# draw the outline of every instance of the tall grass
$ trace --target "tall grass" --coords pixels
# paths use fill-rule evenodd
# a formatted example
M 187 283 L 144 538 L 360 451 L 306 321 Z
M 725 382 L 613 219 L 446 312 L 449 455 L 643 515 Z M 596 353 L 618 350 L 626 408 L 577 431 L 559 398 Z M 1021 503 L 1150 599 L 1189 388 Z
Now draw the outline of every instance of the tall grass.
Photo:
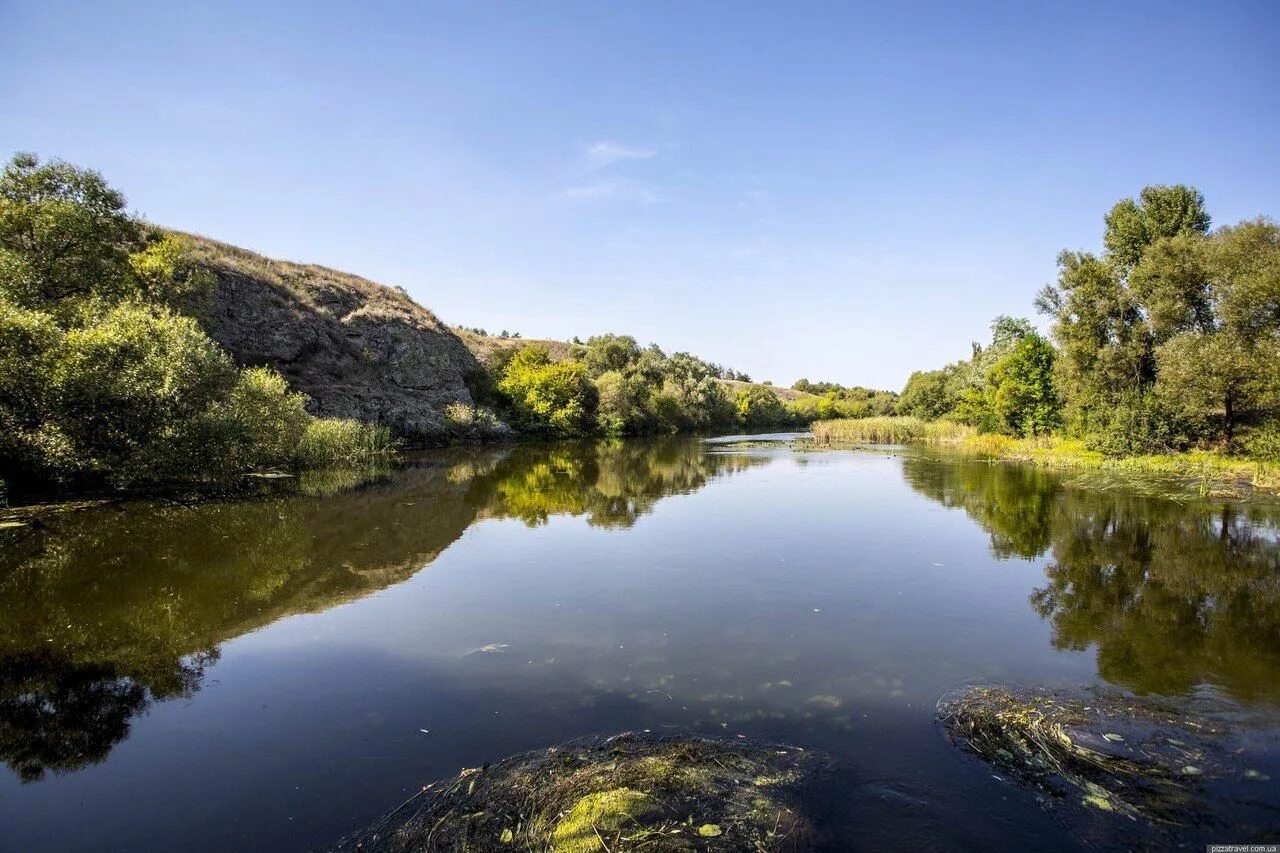
M 1021 439 L 999 434 L 980 433 L 971 427 L 947 421 L 925 421 L 910 417 L 876 417 L 816 422 L 812 427 L 816 443 L 824 445 L 857 444 L 922 444 L 952 447 L 975 455 L 1033 464 L 1052 469 L 1109 472 L 1119 475 L 1153 475 L 1179 482 L 1183 491 L 1188 489 L 1203 496 L 1239 494 L 1242 486 L 1269 492 L 1280 492 L 1280 461 L 1255 452 L 1245 457 L 1203 450 L 1155 455 L 1113 457 L 1087 448 L 1083 442 L 1050 435 Z
M 976 431 L 971 427 L 948 421 L 926 421 L 912 417 L 885 417 L 841 419 L 815 422 L 812 427 L 816 443 L 823 444 L 858 443 L 875 444 L 898 444 L 921 443 L 937 445 L 950 445 L 961 444 L 975 435 Z
M 347 419 L 317 418 L 309 423 L 298 447 L 297 454 L 298 464 L 304 468 L 321 468 L 372 463 L 396 452 L 396 443 L 387 427 L 365 424 Z

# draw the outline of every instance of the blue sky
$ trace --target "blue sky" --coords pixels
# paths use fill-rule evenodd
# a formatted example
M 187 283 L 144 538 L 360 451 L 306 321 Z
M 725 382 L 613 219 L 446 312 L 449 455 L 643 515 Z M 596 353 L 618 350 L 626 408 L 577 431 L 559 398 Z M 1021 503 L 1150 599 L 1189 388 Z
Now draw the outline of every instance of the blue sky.
M 622 331 L 787 384 L 800 376 L 899 389 L 910 372 L 964 357 L 996 314 L 1031 315 L 1033 294 L 1053 277 L 1059 249 L 1098 247 L 1105 209 L 1149 183 L 1192 182 L 1205 193 L 1216 224 L 1280 211 L 1280 3 L 607 3 L 71 3 L 0 0 L 0 153 L 29 150 L 101 169 L 147 218 L 289 259 L 321 263 L 401 286 L 448 322 L 552 338 Z

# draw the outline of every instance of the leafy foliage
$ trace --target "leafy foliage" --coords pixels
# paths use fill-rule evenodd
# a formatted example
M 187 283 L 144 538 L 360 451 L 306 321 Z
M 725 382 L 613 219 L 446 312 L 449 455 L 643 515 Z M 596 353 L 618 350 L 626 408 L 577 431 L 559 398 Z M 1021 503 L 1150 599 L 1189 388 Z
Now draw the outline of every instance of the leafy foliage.
M 1052 343 L 1041 338 L 1027 321 L 1000 316 L 993 324 L 990 346 L 974 345 L 972 357 L 937 370 L 913 372 L 898 401 L 897 414 L 926 419 L 948 418 L 977 427 L 981 432 L 1030 437 L 1059 429 L 1108 455 L 1141 455 L 1217 445 L 1229 450 L 1236 446 L 1242 429 L 1267 432 L 1280 414 L 1280 228 L 1263 217 L 1211 232 L 1203 197 L 1194 187 L 1147 186 L 1136 199 L 1121 200 L 1105 217 L 1104 252 L 1064 251 L 1058 257 L 1058 279 L 1039 294 L 1036 307 L 1052 319 Z
M 191 259 L 186 241 L 152 229 L 126 212 L 124 198 L 98 174 L 56 161 L 44 164 L 31 154 L 15 156 L 0 176 L 0 471 L 19 484 L 133 488 L 178 483 L 226 483 L 247 472 L 264 468 L 296 467 L 315 457 L 304 441 L 321 423 L 305 412 L 305 396 L 289 392 L 283 378 L 264 368 L 240 370 L 185 312 L 194 307 L 209 279 Z M 349 457 L 386 441 L 385 430 L 350 423 L 331 429 L 323 444 L 327 460 Z
M 586 365 L 577 361 L 552 362 L 546 348 L 531 345 L 518 351 L 506 365 L 497 387 L 510 400 L 515 426 L 523 431 L 558 436 L 576 435 L 590 431 L 598 394 L 588 378 Z
M 1106 217 L 1105 254 L 1064 252 L 1060 257 L 1058 282 L 1042 291 L 1038 307 L 1054 319 L 1053 335 L 1060 348 L 1059 383 L 1067 401 L 1068 430 L 1107 452 L 1143 453 L 1218 441 L 1233 446 L 1239 424 L 1260 424 L 1278 415 L 1275 364 L 1280 337 L 1280 235 L 1275 224 L 1262 218 L 1210 233 L 1202 195 L 1191 187 L 1146 187 L 1138 198 L 1119 202 Z

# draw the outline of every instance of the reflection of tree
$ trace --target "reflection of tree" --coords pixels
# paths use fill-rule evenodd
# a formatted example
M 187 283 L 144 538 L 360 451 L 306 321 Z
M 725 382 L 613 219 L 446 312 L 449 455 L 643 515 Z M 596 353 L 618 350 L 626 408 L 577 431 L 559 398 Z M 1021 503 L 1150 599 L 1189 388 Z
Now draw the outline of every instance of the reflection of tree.
M 1053 625 L 1055 647 L 1079 650 L 1097 644 L 1099 673 L 1106 679 L 1141 693 L 1185 694 L 1201 682 L 1218 683 L 1240 698 L 1280 699 L 1280 549 L 1275 538 L 1233 506 L 1206 508 L 1107 494 L 1072 492 L 1065 496 L 1061 512 L 1055 514 L 1053 562 L 1045 569 L 1049 584 L 1032 595 L 1032 606 Z
M 531 526 L 545 523 L 551 515 L 587 515 L 590 525 L 604 527 L 630 527 L 663 497 L 699 490 L 709 479 L 768 461 L 765 457 L 705 452 L 705 448 L 686 439 L 673 438 L 641 442 L 610 441 L 597 443 L 568 443 L 546 447 L 520 447 L 499 464 L 486 510 L 491 516 L 519 518 Z
M 289 614 L 322 610 L 409 578 L 455 541 L 478 516 L 514 516 L 533 524 L 553 514 L 587 514 L 592 525 L 629 526 L 663 495 L 695 490 L 718 473 L 736 470 L 757 460 L 707 452 L 701 442 L 673 441 L 515 447 L 500 451 L 461 449 L 422 455 L 392 477 L 319 497 L 313 484 L 302 484 L 307 494 L 190 506 L 147 504 L 101 507 L 46 516 L 27 531 L 0 530 L 0 755 L 25 781 L 99 761 L 129 732 L 130 719 L 155 701 L 189 694 L 199 688 L 205 666 L 216 660 L 218 644 Z
M 0 754 L 25 783 L 40 780 L 46 771 L 65 772 L 104 760 L 116 743 L 127 737 L 132 718 L 146 709 L 152 699 L 164 699 L 189 694 L 198 684 L 206 664 L 211 662 L 212 654 L 201 654 L 180 662 L 172 683 L 148 686 L 105 665 L 82 666 L 48 657 L 10 658 L 0 660 L 0 669 L 5 674 L 0 682 Z
M 1217 684 L 1239 698 L 1280 701 L 1280 539 L 1275 512 L 1264 508 L 1180 503 L 1119 492 L 1065 488 L 1043 473 L 1016 466 L 914 459 L 906 462 L 907 479 L 919 491 L 950 506 L 961 506 L 991 534 L 994 553 L 1031 558 L 1048 552 L 1047 584 L 1032 595 L 1032 607 L 1052 624 L 1054 647 L 1081 651 L 1096 645 L 1099 674 L 1106 680 L 1141 693 L 1185 694 L 1201 683 Z
M 941 459 L 929 457 L 906 457 L 904 461 L 904 476 L 914 489 L 948 507 L 961 507 L 990 534 L 993 554 L 1002 559 L 1017 557 L 1031 559 L 1043 553 L 1049 546 L 1050 522 L 1056 491 L 1053 478 L 1043 469 L 970 459 Z

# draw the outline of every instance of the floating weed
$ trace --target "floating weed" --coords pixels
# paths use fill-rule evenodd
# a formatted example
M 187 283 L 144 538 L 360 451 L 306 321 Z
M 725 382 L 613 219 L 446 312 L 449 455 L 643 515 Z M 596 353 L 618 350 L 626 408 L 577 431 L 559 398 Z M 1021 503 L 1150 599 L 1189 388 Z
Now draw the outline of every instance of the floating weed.
M 1076 692 L 979 686 L 939 703 L 939 718 L 952 741 L 994 765 L 1004 773 L 1062 798 L 1074 793 L 1084 806 L 1167 828 L 1196 825 L 1220 818 L 1221 809 L 1242 805 L 1226 796 L 1210 795 L 1207 787 L 1219 779 L 1258 778 L 1242 766 L 1254 750 L 1275 749 L 1262 744 L 1264 729 L 1252 728 L 1232 710 L 1229 724 L 1175 704 L 1101 691 Z
M 340 851 L 476 850 L 524 850 L 566 853 L 617 853 L 621 851 L 749 851 L 802 848 L 813 827 L 800 808 L 804 787 L 827 762 L 818 754 L 790 747 L 754 744 L 746 740 L 624 735 L 577 741 L 544 751 L 515 756 L 430 786 L 376 824 L 339 844 Z

